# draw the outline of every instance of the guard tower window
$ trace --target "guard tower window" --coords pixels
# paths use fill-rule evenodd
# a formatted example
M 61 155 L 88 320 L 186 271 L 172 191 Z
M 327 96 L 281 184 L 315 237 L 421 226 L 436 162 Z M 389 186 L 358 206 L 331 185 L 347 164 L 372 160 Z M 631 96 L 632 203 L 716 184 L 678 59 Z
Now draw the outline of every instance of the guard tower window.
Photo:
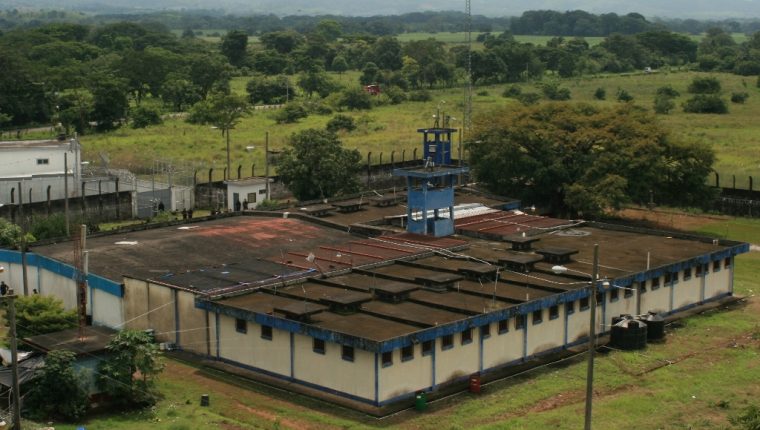
M 393 363 L 393 353 L 392 351 L 382 352 L 382 357 L 381 362 L 382 360 L 382 367 L 387 367 L 392 365 Z
M 407 345 L 409 346 L 402 347 L 401 350 L 401 358 L 402 362 L 408 361 L 413 359 L 414 357 L 414 345 Z
M 568 301 L 570 302 L 566 302 L 565 306 L 566 310 L 566 314 L 569 315 L 573 314 L 575 311 L 575 301 Z
M 671 283 L 672 278 L 671 273 L 665 273 L 664 277 L 664 281 L 665 285 Z
M 316 339 L 315 337 L 313 340 L 313 352 L 321 354 L 325 354 L 325 341 L 321 339 Z
M 631 285 L 633 286 L 627 287 L 622 291 L 624 291 L 623 296 L 624 294 L 624 298 L 628 298 L 632 296 L 633 296 L 634 289 L 635 285 Z
M 713 272 L 717 272 L 721 270 L 720 260 L 717 260 L 713 262 Z
M 685 281 L 691 279 L 692 275 L 692 269 L 690 268 L 686 268 L 683 273 L 683 280 Z
M 343 345 L 342 348 L 342 358 L 343 360 L 353 362 L 354 360 L 354 347 L 345 345 Z
M 596 298 L 596 305 L 598 306 L 602 306 L 604 302 L 605 298 L 605 293 L 597 293 Z
M 724 260 L 724 268 L 726 268 L 726 269 L 731 267 L 731 258 L 729 257 Z
M 433 352 L 434 344 L 435 346 L 434 340 L 428 340 L 430 341 L 426 341 L 422 342 L 422 355 L 424 356 L 431 355 Z
M 659 289 L 660 285 L 660 281 L 659 277 L 656 277 L 651 279 L 651 290 L 654 290 Z
M 236 319 L 235 322 L 235 328 L 237 332 L 242 333 L 247 333 L 247 321 L 243 319 Z
M 261 327 L 261 338 L 268 340 L 272 340 L 273 335 L 271 326 L 263 325 Z
M 586 310 L 590 307 L 589 302 L 589 298 L 587 297 L 580 299 L 580 310 L 582 311 Z
M 48 165 L 49 163 L 49 159 L 45 158 L 41 158 L 36 160 L 37 165 Z
M 612 287 L 612 288 L 610 291 L 610 302 L 614 302 L 618 300 L 619 298 L 619 291 L 616 287 Z
M 638 284 L 638 288 L 639 294 L 643 294 L 647 292 L 646 283 L 646 281 L 642 281 Z
M 472 329 L 468 328 L 461 333 L 461 344 L 463 345 L 468 344 L 472 342 Z

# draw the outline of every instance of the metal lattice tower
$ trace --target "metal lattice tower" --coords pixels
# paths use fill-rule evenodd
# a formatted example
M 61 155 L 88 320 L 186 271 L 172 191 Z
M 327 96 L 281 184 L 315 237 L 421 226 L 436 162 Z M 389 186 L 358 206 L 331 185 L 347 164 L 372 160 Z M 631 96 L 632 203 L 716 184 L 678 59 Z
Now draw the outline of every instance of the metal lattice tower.
M 473 91 L 471 54 L 472 46 L 472 27 L 471 4 L 471 0 L 465 0 L 465 8 L 466 20 L 465 24 L 467 55 L 467 64 L 464 100 L 463 125 L 463 135 L 462 139 L 466 141 L 470 136 L 470 132 L 472 124 L 472 95 Z

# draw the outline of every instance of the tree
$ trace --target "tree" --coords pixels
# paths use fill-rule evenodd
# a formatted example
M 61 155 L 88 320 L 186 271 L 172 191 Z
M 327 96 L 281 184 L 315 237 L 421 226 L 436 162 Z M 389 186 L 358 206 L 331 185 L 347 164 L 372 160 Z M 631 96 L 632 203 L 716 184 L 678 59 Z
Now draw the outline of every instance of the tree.
M 688 87 L 687 92 L 694 94 L 716 94 L 720 93 L 721 89 L 721 83 L 717 78 L 713 77 L 695 77 L 692 81 Z
M 28 296 L 19 296 L 16 300 L 16 312 L 17 334 L 20 339 L 37 335 L 50 333 L 77 326 L 77 314 L 75 310 L 66 311 L 61 300 L 53 296 L 35 294 Z M 7 315 L 5 316 L 6 324 L 8 324 Z
M 274 77 L 270 77 L 255 75 L 246 85 L 246 90 L 249 95 L 249 100 L 251 104 L 255 104 L 259 103 L 266 104 L 279 104 L 287 101 L 289 90 L 292 86 L 289 82 L 288 77 L 284 75 Z
M 299 120 L 308 117 L 308 112 L 302 104 L 294 102 L 291 102 L 286 105 L 274 115 L 275 120 L 277 124 L 290 123 L 295 123 Z
M 659 114 L 667 114 L 671 112 L 675 107 L 675 103 L 672 97 L 663 94 L 659 94 L 655 96 L 654 102 L 654 111 Z
M 724 114 L 728 113 L 728 107 L 724 100 L 722 100 L 719 96 L 711 94 L 697 94 L 683 103 L 683 111 L 687 113 L 719 114 Z
M 238 67 L 242 66 L 246 56 L 247 45 L 248 41 L 248 36 L 246 32 L 239 30 L 231 30 L 222 38 L 221 47 L 221 52 L 228 60 L 232 65 Z
M 16 249 L 20 249 L 24 243 L 30 243 L 35 241 L 37 239 L 30 233 L 22 234 L 22 230 L 20 226 L 9 221 L 4 218 L 0 218 L 0 247 Z
M 187 77 L 180 74 L 169 74 L 161 88 L 160 95 L 165 104 L 171 106 L 173 112 L 181 112 L 187 107 L 201 100 L 201 90 Z
M 362 69 L 362 74 L 359 79 L 360 84 L 365 85 L 374 84 L 378 82 L 378 78 L 380 73 L 380 70 L 377 65 L 373 62 L 367 62 Z
M 609 208 L 615 208 L 627 202 L 647 203 L 653 191 L 656 200 L 666 201 L 670 204 L 701 204 L 713 195 L 704 181 L 715 159 L 711 148 L 701 144 L 688 144 L 672 140 L 657 122 L 654 116 L 630 104 L 603 109 L 584 104 L 562 103 L 549 103 L 530 107 L 514 107 L 493 112 L 480 118 L 476 125 L 470 146 L 471 165 L 476 177 L 494 192 L 545 205 L 558 215 L 598 216 Z
M 338 102 L 340 106 L 345 107 L 350 110 L 367 110 L 372 108 L 372 96 L 361 87 L 357 86 L 343 90 L 341 93 Z
M 293 134 L 290 138 L 289 145 L 276 162 L 277 170 L 283 182 L 294 195 L 300 200 L 307 200 L 331 197 L 335 195 L 356 192 L 359 188 L 359 182 L 357 176 L 361 168 L 360 163 L 361 157 L 358 151 L 345 149 L 335 134 L 325 130 L 309 129 Z
M 45 358 L 45 365 L 30 383 L 25 399 L 25 406 L 33 411 L 36 418 L 45 420 L 60 418 L 71 421 L 80 419 L 86 413 L 88 406 L 88 396 L 79 376 L 75 371 L 73 366 L 76 356 L 74 352 L 62 350 L 49 351 Z
M 163 369 L 163 364 L 160 359 L 160 353 L 152 338 L 148 333 L 138 330 L 122 330 L 106 345 L 107 357 L 99 363 L 97 384 L 99 388 L 109 395 L 116 404 L 128 406 L 141 406 L 152 405 L 157 400 L 158 392 L 155 386 L 155 379 Z
M 126 116 L 129 104 L 127 97 L 127 84 L 123 79 L 117 78 L 111 75 L 104 74 L 92 79 L 90 86 L 90 91 L 93 96 L 93 110 L 90 118 L 97 122 L 97 128 L 100 130 L 110 130 L 116 128 Z
M 136 129 L 141 128 L 145 128 L 151 125 L 157 125 L 163 122 L 159 111 L 155 108 L 143 106 L 137 106 L 132 113 L 132 128 Z
M 357 128 L 353 118 L 346 115 L 339 114 L 331 118 L 326 125 L 326 130 L 333 133 L 337 133 L 338 131 L 343 130 L 350 132 Z
M 58 94 L 57 105 L 57 116 L 67 135 L 70 134 L 71 129 L 74 129 L 77 133 L 84 134 L 89 127 L 89 122 L 94 106 L 94 99 L 91 93 L 87 89 L 81 88 L 76 88 L 63 91 Z
M 344 56 L 342 55 L 336 55 L 333 59 L 331 66 L 332 70 L 341 74 L 348 70 L 349 66 Z
M 337 86 L 322 68 L 317 68 L 301 74 L 298 79 L 298 84 L 307 94 L 310 98 L 315 91 L 321 97 L 325 97 L 335 90 Z

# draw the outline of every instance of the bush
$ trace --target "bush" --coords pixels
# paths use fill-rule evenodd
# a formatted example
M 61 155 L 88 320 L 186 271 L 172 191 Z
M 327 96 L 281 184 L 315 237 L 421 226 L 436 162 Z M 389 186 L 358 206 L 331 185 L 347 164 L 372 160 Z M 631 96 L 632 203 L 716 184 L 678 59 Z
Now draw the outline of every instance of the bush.
M 691 113 L 703 113 L 724 114 L 728 112 L 728 109 L 726 104 L 721 98 L 716 95 L 711 95 L 699 94 L 686 101 L 683 105 L 684 112 Z
M 621 102 L 628 102 L 633 101 L 634 97 L 624 89 L 618 89 L 617 96 L 617 100 Z
M 600 100 L 605 100 L 606 98 L 606 91 L 604 88 L 600 87 L 598 87 L 595 91 L 593 96 L 594 96 L 595 99 Z
M 43 218 L 34 220 L 31 226 L 31 232 L 37 240 L 65 237 L 66 235 L 66 222 L 65 215 L 61 214 L 56 214 Z
M 522 93 L 522 89 L 518 86 L 517 85 L 514 85 L 506 87 L 502 94 L 503 97 L 508 98 L 514 98 L 518 96 Z
M 659 114 L 667 114 L 671 112 L 675 107 L 675 103 L 671 97 L 666 95 L 662 95 L 658 94 L 654 100 L 654 111 Z
M 659 96 L 665 96 L 671 98 L 679 97 L 680 95 L 681 94 L 670 85 L 669 85 L 658 88 L 656 91 L 656 95 Z
M 732 93 L 731 100 L 731 102 L 739 104 L 743 104 L 748 99 L 749 95 L 747 92 L 742 92 L 738 93 L 734 92 L 736 93 Z
M 721 89 L 721 85 L 720 81 L 716 78 L 712 77 L 698 77 L 693 79 L 687 90 L 689 93 L 696 94 L 716 94 L 720 93 Z
M 267 211 L 280 209 L 282 205 L 283 204 L 275 200 L 266 200 L 266 199 L 262 201 L 256 206 L 256 210 Z
M 389 86 L 383 90 L 383 95 L 387 96 L 389 103 L 394 105 L 402 103 L 407 100 L 407 95 L 405 91 L 401 88 L 397 86 Z
M 541 85 L 541 89 L 543 94 L 547 99 L 551 100 L 562 101 L 571 99 L 571 94 L 569 89 L 561 86 L 556 82 L 552 82 Z
M 308 113 L 305 107 L 298 103 L 291 102 L 285 105 L 285 107 L 278 111 L 274 116 L 275 121 L 279 124 L 288 123 L 295 123 L 299 120 L 308 117 Z
M 432 100 L 432 96 L 429 91 L 425 90 L 417 90 L 419 91 L 414 91 L 410 93 L 409 98 L 410 101 L 423 102 L 429 101 Z
M 35 417 L 42 420 L 61 418 L 68 420 L 78 420 L 86 413 L 88 405 L 88 397 L 81 378 L 74 370 L 74 362 L 77 356 L 74 352 L 62 350 L 53 350 L 46 355 L 45 365 L 31 382 L 24 406 L 32 410 Z
M 331 118 L 326 125 L 326 129 L 331 132 L 336 133 L 340 130 L 344 130 L 350 132 L 357 128 L 353 118 L 346 115 L 339 114 Z
M 339 100 L 339 105 L 350 110 L 368 110 L 372 108 L 372 96 L 366 92 L 363 88 L 357 86 L 342 91 Z
M 523 93 L 518 96 L 517 99 L 519 101 L 524 105 L 528 106 L 529 105 L 533 105 L 537 103 L 542 98 L 539 94 L 531 92 L 527 92 L 529 93 Z
M 157 125 L 163 122 L 161 118 L 160 113 L 157 109 L 143 106 L 137 106 L 132 113 L 132 128 L 136 129 L 141 128 L 145 128 L 151 125 Z
M 480 90 L 482 91 L 478 91 L 476 95 L 479 96 L 489 96 L 489 92 L 486 90 Z

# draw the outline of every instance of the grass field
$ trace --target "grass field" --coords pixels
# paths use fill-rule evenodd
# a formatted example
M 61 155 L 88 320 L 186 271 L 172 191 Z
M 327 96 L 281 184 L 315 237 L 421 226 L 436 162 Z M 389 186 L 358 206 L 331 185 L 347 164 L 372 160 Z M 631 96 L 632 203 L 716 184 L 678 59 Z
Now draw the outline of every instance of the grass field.
M 427 412 L 408 411 L 380 420 L 299 396 L 287 393 L 214 371 L 170 360 L 159 384 L 164 397 L 153 409 L 92 417 L 86 422 L 75 425 L 54 424 L 56 429 L 72 430 L 81 425 L 90 430 L 150 428 L 160 430 L 187 430 L 199 428 L 234 430 L 253 429 L 394 429 L 449 430 L 472 429 L 547 429 L 574 430 L 582 427 L 586 364 L 583 356 L 538 369 L 522 375 L 486 385 L 481 396 L 463 393 L 431 404 Z M 668 327 L 666 343 L 649 344 L 646 350 L 633 352 L 614 351 L 600 354 L 596 362 L 593 428 L 628 430 L 646 428 L 671 430 L 731 428 L 727 419 L 760 399 L 760 299 L 756 297 L 760 275 L 760 252 L 738 256 L 735 267 L 735 294 L 749 297 L 745 302 L 722 310 L 711 311 L 682 320 Z M 760 220 L 729 219 L 707 222 L 699 231 L 734 239 L 760 242 Z M 203 409 L 197 404 L 203 392 L 211 395 L 211 406 Z
M 593 76 L 562 80 L 561 84 L 572 91 L 572 100 L 607 106 L 616 105 L 616 91 L 624 89 L 634 96 L 634 103 L 651 110 L 656 88 L 670 84 L 682 94 L 676 101 L 679 107 L 669 115 L 661 115 L 660 119 L 675 138 L 709 143 L 717 152 L 716 170 L 721 173 L 723 186 L 730 184 L 732 174 L 737 175 L 737 187 L 747 188 L 749 175 L 760 178 L 760 157 L 756 149 L 760 146 L 760 92 L 755 84 L 756 78 L 725 74 L 711 74 L 662 70 L 655 73 Z M 190 125 L 179 119 L 170 119 L 162 125 L 139 130 L 124 127 L 111 133 L 81 136 L 86 159 L 99 160 L 98 153 L 107 152 L 113 164 L 130 168 L 147 165 L 157 158 L 189 161 L 205 168 L 216 166 L 217 177 L 221 178 L 226 151 L 221 133 L 207 126 Z M 409 159 L 414 148 L 419 146 L 418 128 L 432 126 L 432 116 L 439 109 L 461 120 L 463 95 L 461 88 L 432 91 L 433 100 L 429 102 L 408 102 L 394 106 L 382 106 L 366 112 L 346 112 L 363 123 L 356 131 L 340 136 L 346 146 L 359 149 L 365 160 L 370 151 L 373 164 L 377 162 L 382 151 L 385 163 L 390 160 L 391 152 L 395 151 L 395 159 L 400 161 L 403 151 L 405 159 Z M 275 149 L 285 148 L 287 139 L 293 132 L 310 127 L 324 127 L 330 116 L 313 115 L 297 124 L 277 125 L 273 118 L 274 111 L 256 111 L 244 120 L 231 132 L 231 152 L 234 167 L 241 164 L 248 173 L 251 163 L 263 167 L 263 150 L 244 151 L 250 144 L 262 149 L 266 132 L 270 132 L 270 146 Z M 723 99 L 728 99 L 733 92 L 748 92 L 750 96 L 745 104 L 730 104 L 728 115 L 700 115 L 683 113 L 679 105 L 687 99 L 686 88 L 694 76 L 717 76 L 723 84 Z M 516 101 L 500 96 L 506 85 L 476 88 L 473 100 L 473 116 Z M 335 80 L 348 84 L 357 81 L 357 72 L 334 75 Z M 234 78 L 232 85 L 233 91 L 244 94 L 247 78 Z M 594 90 L 601 87 L 607 91 L 607 99 L 601 102 L 593 98 Z M 539 91 L 534 84 L 518 84 L 525 91 Z M 461 122 L 453 121 L 452 127 L 461 127 Z

